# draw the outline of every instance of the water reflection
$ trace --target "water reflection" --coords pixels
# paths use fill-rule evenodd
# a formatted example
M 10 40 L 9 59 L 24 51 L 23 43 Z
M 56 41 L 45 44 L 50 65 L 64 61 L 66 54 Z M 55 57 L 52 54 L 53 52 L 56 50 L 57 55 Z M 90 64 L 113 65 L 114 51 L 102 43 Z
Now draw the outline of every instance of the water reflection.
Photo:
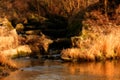
M 70 72 L 70 74 L 79 74 L 84 73 L 94 75 L 104 76 L 108 77 L 106 76 L 111 77 L 112 77 L 116 76 L 120 74 L 120 63 L 119 65 L 120 62 L 118 61 L 107 61 L 103 62 L 96 62 L 82 63 L 67 63 L 63 65 L 67 67 L 68 67 L 68 68 Z
M 120 80 L 120 76 L 119 78 L 120 72 L 120 61 L 113 61 L 97 62 L 86 62 L 78 63 L 74 63 L 66 62 L 68 63 L 63 63 L 60 61 L 52 61 L 48 60 L 44 61 L 39 61 L 31 60 L 33 61 L 27 60 L 29 61 L 24 62 L 25 65 L 27 62 L 27 66 L 31 66 L 32 67 L 25 68 L 24 67 L 22 72 L 21 70 L 11 73 L 11 75 L 3 79 L 0 80 Z M 18 62 L 19 64 L 20 66 L 20 62 Z

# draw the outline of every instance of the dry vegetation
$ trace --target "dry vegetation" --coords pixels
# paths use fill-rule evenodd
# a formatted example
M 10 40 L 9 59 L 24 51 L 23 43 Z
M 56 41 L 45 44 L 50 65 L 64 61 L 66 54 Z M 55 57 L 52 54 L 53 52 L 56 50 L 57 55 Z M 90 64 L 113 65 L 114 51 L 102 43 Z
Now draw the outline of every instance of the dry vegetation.
M 41 7 L 38 7 L 39 9 L 44 11 L 45 13 L 49 15 L 49 14 L 62 16 L 65 17 L 69 17 L 74 15 L 78 13 L 81 9 L 85 8 L 91 4 L 93 4 L 97 2 L 98 2 L 98 0 L 94 1 L 96 0 L 58 0 L 60 1 L 52 0 L 41 0 L 39 3 L 41 4 L 37 4 Z M 46 10 L 47 12 L 48 13 L 45 12 Z
M 38 21 L 43 21 L 44 17 L 49 19 L 50 17 L 61 16 L 66 18 L 70 18 L 70 17 L 75 15 L 81 10 L 86 7 L 99 1 L 100 0 L 11 0 L 13 1 L 7 0 L 1 0 L 0 3 L 1 11 L 0 9 L 1 14 L 0 17 L 4 17 L 5 16 L 10 20 L 16 23 L 23 22 L 21 23 L 25 23 L 27 19 L 28 20 L 32 18 L 39 19 Z M 4 6 L 5 5 L 7 6 Z
M 64 50 L 61 52 L 62 56 L 63 59 L 68 60 L 66 59 L 71 60 L 89 60 L 87 61 L 92 60 L 98 60 L 111 59 L 111 58 L 115 59 L 116 57 L 120 57 L 120 42 L 119 44 L 120 38 L 120 26 L 113 25 L 107 26 L 109 25 L 103 27 L 106 27 L 104 28 L 100 28 L 102 26 L 95 26 L 99 28 L 95 28 L 93 26 L 89 27 L 89 31 L 88 28 L 86 31 L 84 28 L 82 35 L 77 37 L 77 36 L 72 38 L 73 43 L 73 47 L 74 47 L 76 48 L 72 48 Z
M 1 14 L 0 17 L 4 17 L 5 16 L 10 19 L 8 20 L 12 20 L 16 21 L 14 20 L 20 21 L 24 23 L 25 20 L 26 22 L 26 18 L 28 19 L 33 18 L 37 18 L 37 16 L 40 21 L 44 18 L 43 17 L 49 18 L 50 17 L 61 16 L 66 18 L 69 19 L 73 18 L 73 16 L 75 16 L 82 11 L 82 12 L 87 11 L 92 9 L 88 8 L 91 6 L 95 6 L 95 7 L 92 8 L 97 8 L 101 9 L 100 8 L 106 13 L 108 13 L 113 6 L 113 8 L 117 7 L 114 5 L 118 5 L 119 1 L 117 0 L 113 1 L 103 0 L 56 0 L 58 1 L 54 0 L 11 0 L 13 1 L 9 0 L 2 0 L 0 1 L 0 5 L 1 11 L 0 9 Z M 98 5 L 96 6 L 94 5 Z M 5 5 L 7 6 L 4 6 Z
M 76 37 L 72 37 L 73 44 L 73 48 L 71 49 L 67 49 L 62 51 L 62 58 L 65 59 L 83 59 L 87 60 L 104 59 L 118 57 L 120 56 L 120 46 L 119 42 L 120 38 L 119 33 L 120 35 L 120 27 L 119 29 L 120 21 L 120 4 L 119 6 L 120 1 L 116 0 L 114 1 L 112 0 L 111 2 L 108 0 L 1 0 L 0 3 L 0 13 L 1 13 L 0 17 L 6 17 L 10 20 L 15 24 L 20 23 L 24 23 L 24 24 L 28 23 L 29 20 L 34 20 L 37 22 L 41 23 L 47 20 L 51 20 L 54 18 L 60 22 L 61 20 L 57 19 L 57 15 L 66 19 L 68 24 L 66 27 L 67 27 L 68 33 L 67 35 L 71 35 L 75 34 L 80 35 Z M 18 44 L 17 39 L 18 38 L 14 36 L 10 38 L 9 34 L 15 35 L 15 33 L 7 32 L 3 33 L 8 29 L 1 29 L 2 28 L 1 26 L 0 34 L 0 39 L 1 37 L 0 43 L 4 44 L 5 45 L 0 45 L 0 50 L 5 50 L 5 48 L 15 48 Z M 37 47 L 37 48 L 41 46 L 41 45 L 42 44 L 44 49 L 47 51 L 49 43 L 52 43 L 52 41 L 47 39 L 48 41 L 48 43 L 45 43 L 46 39 L 42 38 L 40 38 L 41 42 L 41 44 L 36 43 L 35 42 L 37 38 L 38 37 L 32 37 L 34 38 L 30 38 L 30 41 L 34 41 L 30 43 L 28 38 L 28 44 L 32 45 L 32 43 L 33 43 L 38 46 Z M 6 36 L 6 37 L 1 36 L 3 35 Z M 32 48 L 35 49 L 35 47 Z
M 119 22 L 120 16 L 119 10 L 120 11 L 119 5 L 115 5 L 117 6 L 110 14 L 110 12 L 108 9 L 104 14 L 103 11 L 100 9 L 95 9 L 91 11 L 85 13 L 84 20 L 82 20 L 82 30 L 83 31 L 79 32 L 79 36 L 75 36 L 71 38 L 73 44 L 72 48 L 66 49 L 61 52 L 61 58 L 65 60 L 88 60 L 86 61 L 93 60 L 100 60 L 113 59 L 120 58 L 120 43 L 119 45 L 120 37 L 120 20 Z

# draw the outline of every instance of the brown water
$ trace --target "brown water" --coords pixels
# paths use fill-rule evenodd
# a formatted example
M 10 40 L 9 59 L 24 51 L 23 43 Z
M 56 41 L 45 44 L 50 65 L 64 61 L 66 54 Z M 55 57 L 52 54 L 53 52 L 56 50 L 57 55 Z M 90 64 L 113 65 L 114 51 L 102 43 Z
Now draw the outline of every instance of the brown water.
M 44 61 L 38 60 L 21 60 L 23 59 L 17 61 L 17 62 L 20 67 L 24 67 L 17 71 L 13 72 L 7 77 L 3 79 L 0 80 L 120 80 L 120 62 L 119 60 L 113 61 L 97 62 L 88 62 L 76 63 L 72 63 L 68 62 L 64 63 L 59 60 L 48 60 Z

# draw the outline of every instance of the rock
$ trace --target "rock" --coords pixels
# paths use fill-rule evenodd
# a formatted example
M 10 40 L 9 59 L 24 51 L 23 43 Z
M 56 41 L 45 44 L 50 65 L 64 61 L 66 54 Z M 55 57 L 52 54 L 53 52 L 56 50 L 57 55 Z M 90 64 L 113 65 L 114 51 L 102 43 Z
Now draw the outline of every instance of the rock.
M 53 40 L 52 40 L 48 38 L 43 34 L 40 38 L 40 40 L 39 40 L 41 44 L 42 44 L 45 51 L 46 52 L 47 52 L 50 44 L 53 43 Z
M 27 35 L 26 38 L 26 44 L 30 45 L 32 52 L 35 52 L 40 53 L 38 52 L 43 53 L 45 52 L 45 54 L 48 50 L 49 46 L 53 41 L 45 36 L 44 34 L 39 35 L 41 36 L 37 35 Z
M 72 61 L 76 59 L 78 60 L 80 57 L 80 51 L 81 53 L 80 49 L 76 48 L 70 48 L 66 49 L 63 49 L 61 52 L 61 58 L 64 60 L 68 61 Z M 83 58 L 83 55 L 82 56 Z
M 17 54 L 17 52 L 18 51 L 14 50 L 18 45 L 18 35 L 16 31 L 11 24 L 6 18 L 0 18 L 0 63 L 4 65 L 6 65 L 10 67 L 15 68 L 17 67 L 11 59 L 12 58 L 8 56 L 12 55 Z
M 11 58 L 15 58 L 19 57 L 28 56 L 32 53 L 30 46 L 26 45 L 22 45 L 18 46 L 18 47 L 14 49 L 10 49 L 2 51 L 0 52 L 7 57 Z
M 6 56 L 8 58 L 14 58 L 14 56 L 18 55 L 17 50 L 18 49 L 10 49 L 2 51 L 1 50 L 2 55 Z
M 30 35 L 36 35 L 40 34 L 41 30 L 28 30 L 30 31 L 26 31 L 25 34 Z
M 24 27 L 24 25 L 20 23 L 18 24 L 17 24 L 15 28 L 17 32 L 19 32 L 23 31 Z
M 17 47 L 17 52 L 18 56 L 29 56 L 32 52 L 32 51 L 29 45 L 22 45 Z
M 0 51 L 7 50 L 7 49 L 16 48 L 18 45 L 18 36 L 16 31 L 12 26 L 10 22 L 5 18 L 6 19 L 0 19 L 1 26 L 0 27 L 0 45 L 1 43 L 0 47 Z M 14 45 L 13 46 L 13 44 L 14 44 Z
M 9 22 L 7 18 L 0 18 L 0 23 L 1 27 L 3 27 L 7 30 L 9 31 L 13 29 L 14 29 L 14 28 L 11 23 L 12 22 Z

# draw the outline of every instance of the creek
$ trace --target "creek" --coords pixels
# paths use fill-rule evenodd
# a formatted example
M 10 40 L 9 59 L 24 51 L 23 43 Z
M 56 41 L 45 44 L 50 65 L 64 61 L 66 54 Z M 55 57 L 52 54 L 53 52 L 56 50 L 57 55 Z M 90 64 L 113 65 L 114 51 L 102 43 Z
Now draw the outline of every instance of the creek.
M 0 80 L 120 80 L 120 60 L 107 61 L 95 62 L 64 62 L 60 60 L 40 60 L 36 59 L 22 58 L 23 59 L 18 59 L 16 60 L 17 64 L 20 68 L 20 69 L 14 72 L 11 72 L 10 75 Z

